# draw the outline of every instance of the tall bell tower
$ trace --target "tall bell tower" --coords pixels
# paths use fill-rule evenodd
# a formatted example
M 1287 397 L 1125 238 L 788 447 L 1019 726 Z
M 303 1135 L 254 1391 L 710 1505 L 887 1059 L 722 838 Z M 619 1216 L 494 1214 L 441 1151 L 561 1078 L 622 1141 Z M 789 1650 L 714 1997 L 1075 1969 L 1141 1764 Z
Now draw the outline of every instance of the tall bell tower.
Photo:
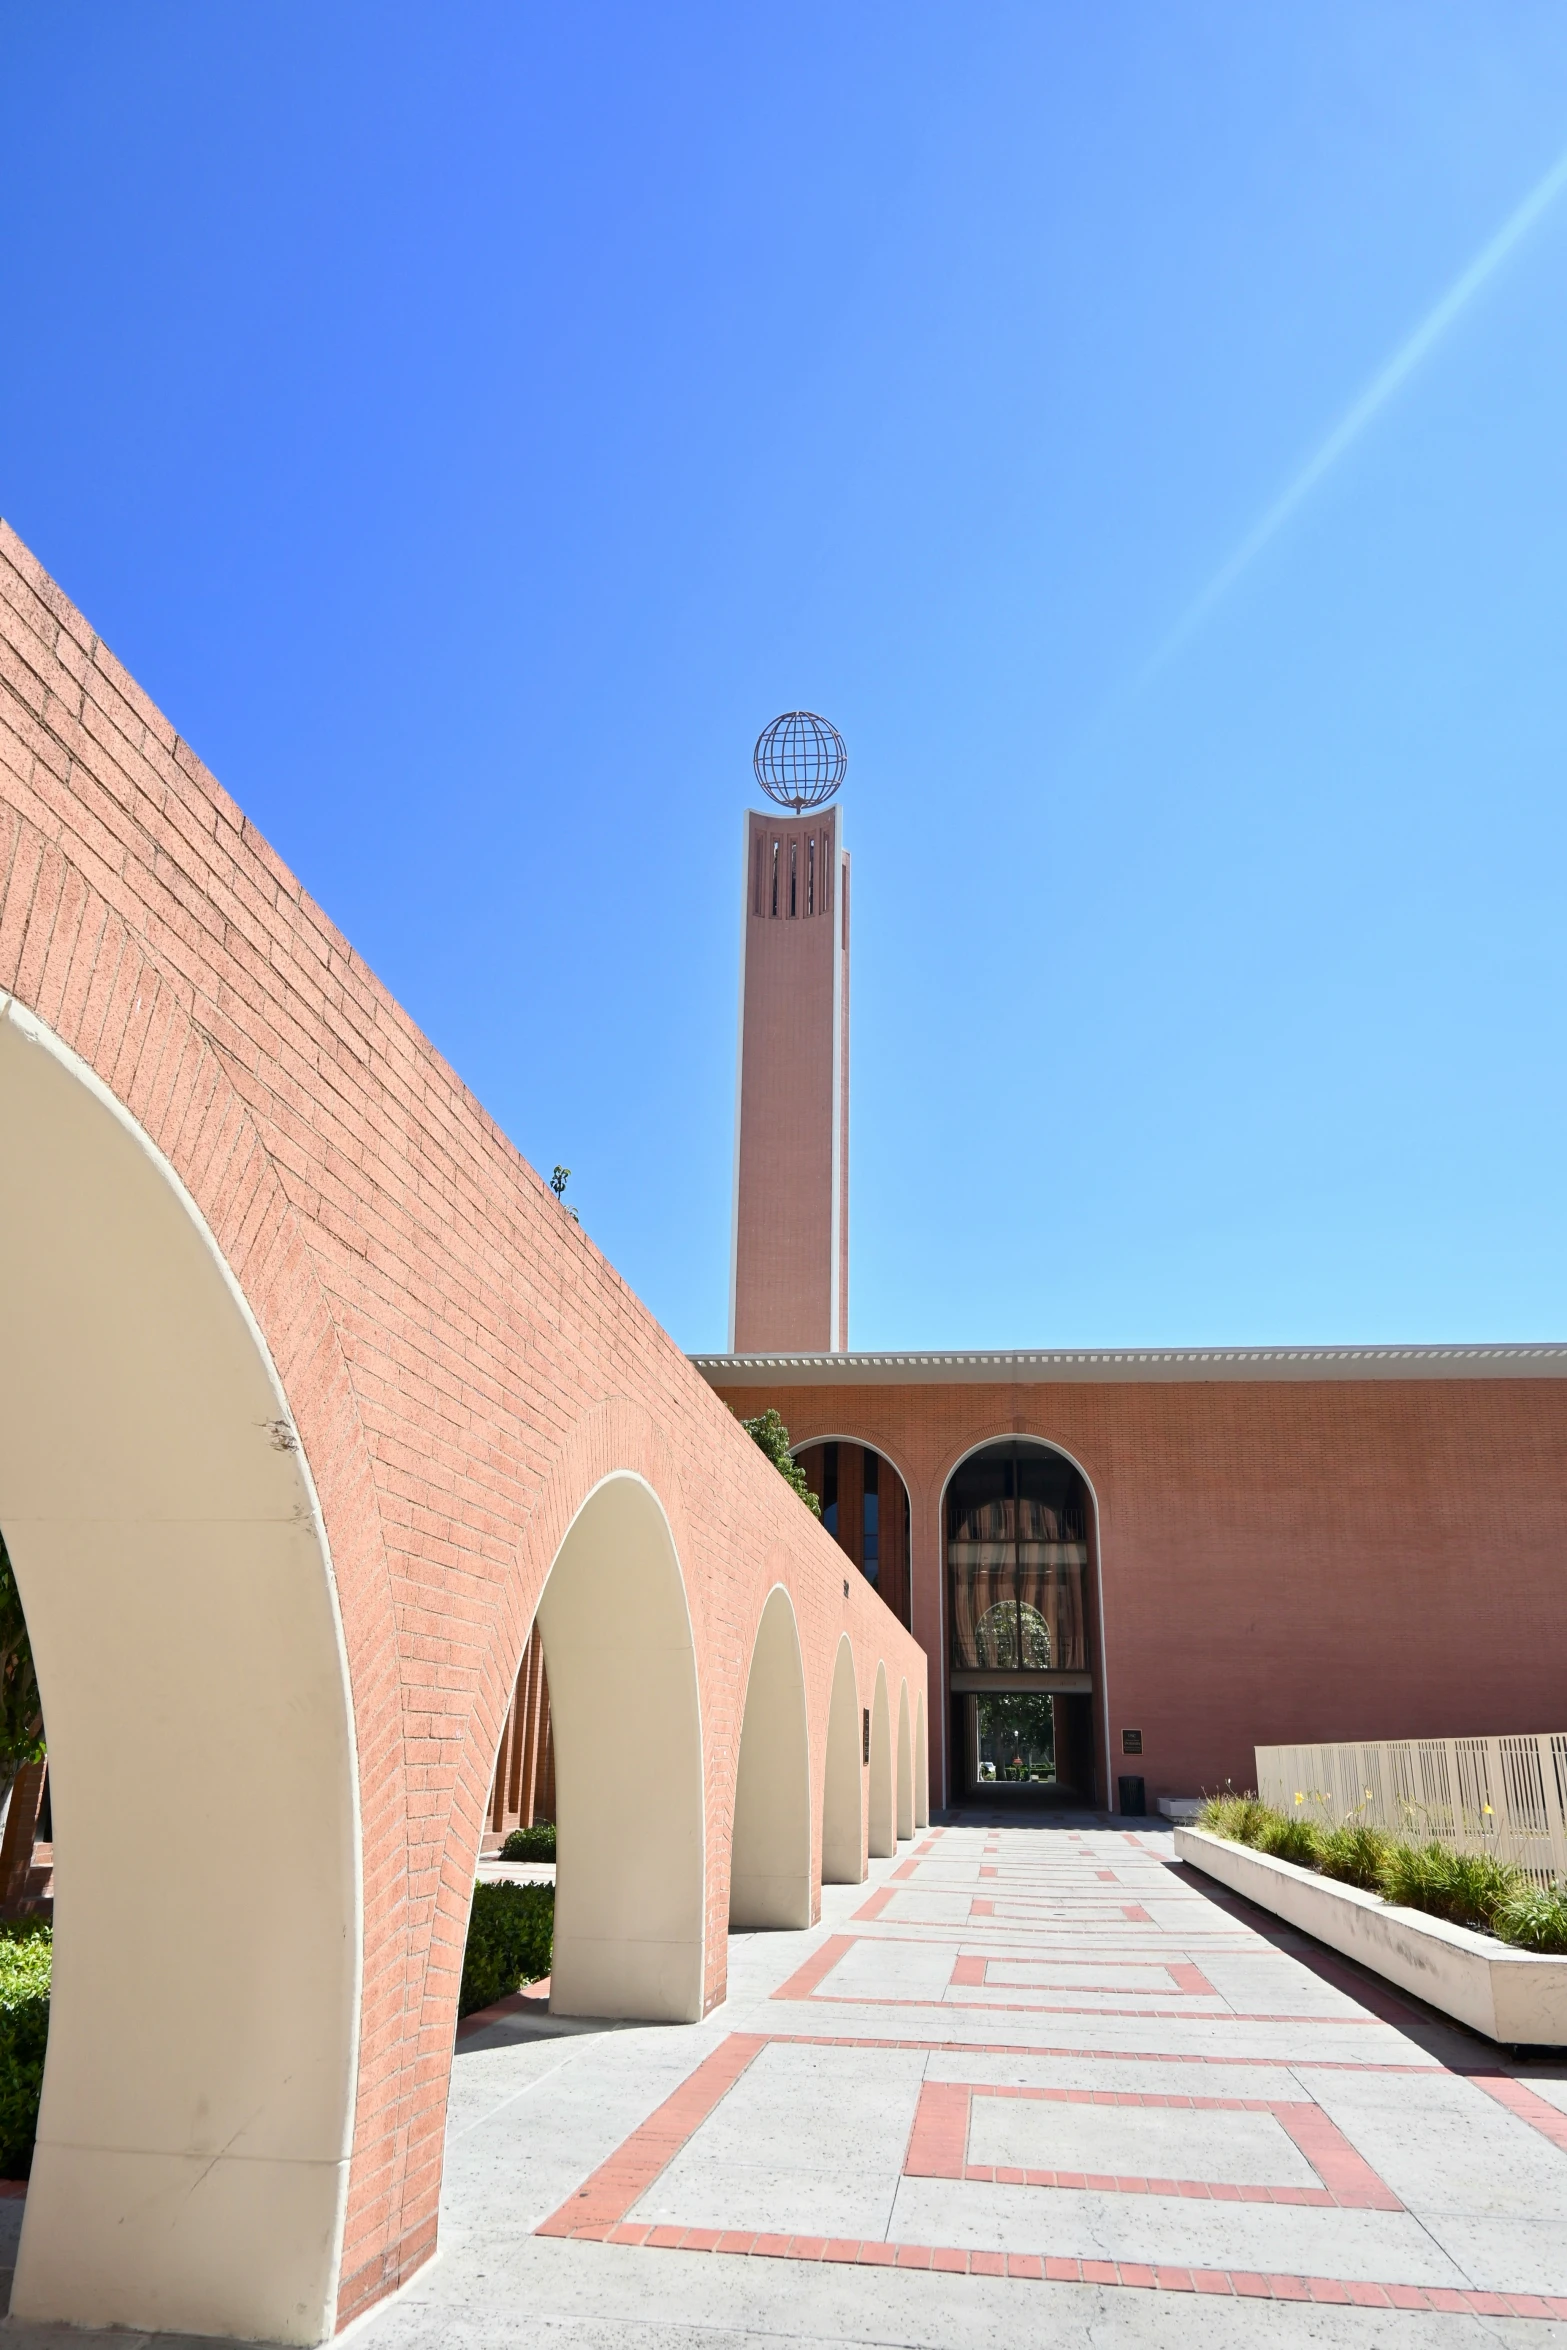
M 740 1002 L 731 1270 L 730 1352 L 807 1353 L 845 1351 L 848 1332 L 848 1091 L 850 860 L 842 844 L 841 807 L 830 805 L 846 771 L 846 749 L 835 729 L 811 712 L 790 712 L 776 719 L 757 740 L 752 763 L 769 811 L 748 810 L 745 818 Z

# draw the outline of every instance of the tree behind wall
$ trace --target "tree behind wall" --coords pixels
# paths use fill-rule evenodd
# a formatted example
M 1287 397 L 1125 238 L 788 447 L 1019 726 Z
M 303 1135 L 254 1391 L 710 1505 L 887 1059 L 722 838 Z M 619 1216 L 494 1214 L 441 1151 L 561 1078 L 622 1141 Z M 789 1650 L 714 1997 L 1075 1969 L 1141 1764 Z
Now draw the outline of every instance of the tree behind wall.
M 788 1429 L 775 1407 L 752 1418 L 742 1418 L 740 1423 L 796 1494 L 817 1517 L 821 1517 L 821 1505 L 817 1496 L 811 1489 L 801 1468 L 792 1456 Z
M 1055 1729 L 1053 1699 L 1049 1693 L 988 1693 L 979 1700 L 981 1736 L 989 1736 L 995 1743 L 998 1774 L 1010 1768 L 1014 1757 L 1028 1765 L 1037 1761 L 1055 1772 Z
M 0 1531 L 0 1804 L 9 1792 L 17 1773 L 25 1764 L 40 1762 L 45 1754 L 44 1725 L 28 1631 L 16 1580 L 3 1535 Z

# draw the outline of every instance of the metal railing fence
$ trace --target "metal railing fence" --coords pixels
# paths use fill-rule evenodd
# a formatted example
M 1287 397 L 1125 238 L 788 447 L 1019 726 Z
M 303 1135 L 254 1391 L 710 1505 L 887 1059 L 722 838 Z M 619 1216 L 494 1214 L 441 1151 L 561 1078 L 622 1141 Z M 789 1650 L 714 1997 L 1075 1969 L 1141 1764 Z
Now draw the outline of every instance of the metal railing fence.
M 1255 1748 L 1258 1795 L 1278 1809 L 1334 1825 L 1356 1818 L 1418 1843 L 1437 1841 L 1462 1851 L 1489 1853 L 1520 1868 L 1541 1883 L 1567 1882 L 1567 1732 L 1485 1738 L 1431 1739 Z

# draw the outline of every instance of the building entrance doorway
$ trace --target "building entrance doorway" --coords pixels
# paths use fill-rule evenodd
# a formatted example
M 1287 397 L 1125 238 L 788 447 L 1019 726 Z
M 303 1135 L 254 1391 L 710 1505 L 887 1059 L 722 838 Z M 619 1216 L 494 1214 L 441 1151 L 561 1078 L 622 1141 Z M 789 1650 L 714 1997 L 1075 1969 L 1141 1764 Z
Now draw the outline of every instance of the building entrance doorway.
M 1080 1472 L 1065 1455 L 1039 1440 L 1012 1438 L 984 1447 L 962 1463 L 947 1485 L 945 1531 L 954 1797 L 1016 1801 L 1073 1799 L 1091 1805 L 1096 1799 L 1090 1621 L 1092 1606 L 1092 1497 Z

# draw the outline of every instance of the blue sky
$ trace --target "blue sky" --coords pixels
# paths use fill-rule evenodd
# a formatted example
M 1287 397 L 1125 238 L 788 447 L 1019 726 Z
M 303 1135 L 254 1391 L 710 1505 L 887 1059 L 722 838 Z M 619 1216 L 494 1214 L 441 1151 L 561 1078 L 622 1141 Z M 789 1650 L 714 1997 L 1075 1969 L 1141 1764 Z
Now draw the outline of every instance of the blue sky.
M 1566 1335 L 1567 196 L 1541 214 L 1195 626 L 1191 609 L 1463 273 L 1567 151 L 1567 19 L 1552 5 L 1006 5 L 309 7 L 112 9 L 0 1 L 0 507 L 538 1167 L 568 1162 L 584 1224 L 684 1345 L 721 1346 L 725 1329 L 740 843 L 753 735 L 780 708 L 816 707 L 847 736 L 855 901 L 851 1342 L 864 1346 L 1519 1338 Z

